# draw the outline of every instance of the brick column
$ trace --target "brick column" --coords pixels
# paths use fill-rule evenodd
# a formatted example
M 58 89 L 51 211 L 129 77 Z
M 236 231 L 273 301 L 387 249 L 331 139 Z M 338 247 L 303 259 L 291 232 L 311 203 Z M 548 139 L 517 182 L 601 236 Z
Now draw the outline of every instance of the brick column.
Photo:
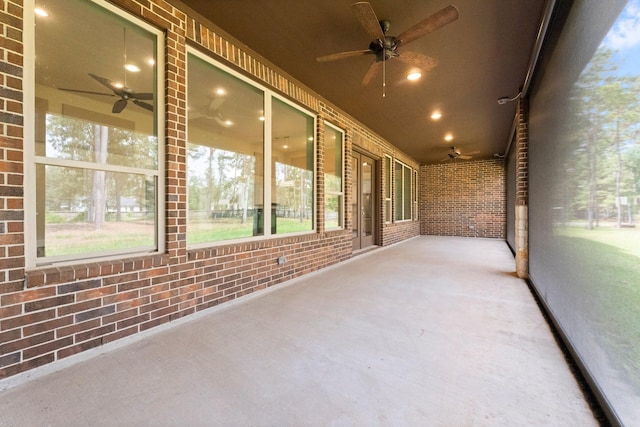
M 516 174 L 515 229 L 516 273 L 519 278 L 528 278 L 528 147 L 529 131 L 528 127 L 529 117 L 529 104 L 527 99 L 521 99 L 518 101 L 517 112 L 518 118 L 517 122 L 515 147 L 516 153 Z
M 22 90 L 23 86 L 23 64 L 24 60 L 22 38 L 23 23 L 22 18 L 23 5 L 21 0 L 15 1 L 0 1 L 0 177 L 0 293 L 21 290 L 23 286 L 25 264 L 24 241 L 24 205 L 23 133 L 24 119 Z

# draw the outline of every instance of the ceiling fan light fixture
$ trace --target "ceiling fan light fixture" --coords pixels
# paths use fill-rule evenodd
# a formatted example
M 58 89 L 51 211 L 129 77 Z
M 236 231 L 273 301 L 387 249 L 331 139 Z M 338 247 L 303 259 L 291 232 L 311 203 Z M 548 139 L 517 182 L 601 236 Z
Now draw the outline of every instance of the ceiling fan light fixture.
M 128 63 L 129 64 L 125 64 L 124 68 L 128 71 L 133 72 L 139 72 L 142 70 L 138 66 L 134 64 Z
M 422 75 L 421 72 L 416 71 L 412 71 L 414 72 L 410 72 L 407 76 L 407 79 L 410 81 L 415 81 L 420 79 Z

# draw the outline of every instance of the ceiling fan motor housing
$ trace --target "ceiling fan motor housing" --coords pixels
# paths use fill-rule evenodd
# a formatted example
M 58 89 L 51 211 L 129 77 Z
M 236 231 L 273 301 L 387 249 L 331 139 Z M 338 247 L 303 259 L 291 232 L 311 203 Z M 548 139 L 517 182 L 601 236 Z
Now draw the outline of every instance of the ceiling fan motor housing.
M 390 36 L 385 36 L 384 40 L 378 39 L 370 43 L 369 48 L 376 56 L 376 61 L 389 60 L 393 58 L 399 56 L 397 51 L 398 45 L 396 42 L 396 37 Z

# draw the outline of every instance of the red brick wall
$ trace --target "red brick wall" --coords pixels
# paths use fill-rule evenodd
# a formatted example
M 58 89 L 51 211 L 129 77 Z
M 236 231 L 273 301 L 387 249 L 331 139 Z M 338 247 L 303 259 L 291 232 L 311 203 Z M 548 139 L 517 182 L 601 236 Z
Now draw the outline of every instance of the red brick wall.
M 424 166 L 420 167 L 420 214 L 421 234 L 469 237 L 504 238 L 506 231 L 506 204 L 505 171 L 503 161 L 490 160 L 486 161 L 463 161 Z
M 111 261 L 88 262 L 56 267 L 25 269 L 23 185 L 23 88 L 22 0 L 0 0 L 0 231 L 0 378 L 7 377 L 148 329 L 263 289 L 347 259 L 351 256 L 351 151 L 355 145 L 379 159 L 387 154 L 415 168 L 416 163 L 350 117 L 324 101 L 274 66 L 262 62 L 242 45 L 219 35 L 212 24 L 196 21 L 164 1 L 132 0 L 113 0 L 115 4 L 160 28 L 166 32 L 165 74 L 166 96 L 165 139 L 166 155 L 166 253 Z M 345 230 L 324 232 L 323 208 L 319 203 L 317 233 L 191 250 L 186 245 L 187 192 L 186 171 L 186 41 L 199 45 L 213 57 L 240 70 L 317 113 L 319 129 L 325 119 L 346 131 L 345 200 Z M 418 235 L 418 221 L 379 226 L 379 243 L 384 245 Z M 318 159 L 322 160 L 323 132 L 318 130 Z M 317 182 L 318 203 L 323 200 L 323 180 Z M 288 262 L 279 266 L 275 259 L 284 255 Z

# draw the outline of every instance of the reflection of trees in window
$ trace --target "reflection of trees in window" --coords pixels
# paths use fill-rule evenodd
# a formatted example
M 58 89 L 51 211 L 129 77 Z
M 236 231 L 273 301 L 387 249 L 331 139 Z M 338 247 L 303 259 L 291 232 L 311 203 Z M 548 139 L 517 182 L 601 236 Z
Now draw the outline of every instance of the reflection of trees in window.
M 412 211 L 412 199 L 413 195 L 412 186 L 412 172 L 409 167 L 397 161 L 395 162 L 394 183 L 395 220 L 399 221 L 411 219 Z
M 243 225 L 247 221 L 248 211 L 253 208 L 254 192 L 254 175 L 256 160 L 254 156 L 218 149 L 211 147 L 189 144 L 189 207 L 191 211 L 197 211 L 208 212 L 208 216 L 228 216 L 239 217 Z
M 47 140 L 47 157 L 71 160 L 70 167 L 79 161 L 94 164 L 95 168 L 88 170 L 72 168 L 49 168 L 47 178 L 47 198 L 49 210 L 65 210 L 85 212 L 85 221 L 92 223 L 96 229 L 100 229 L 107 217 L 107 212 L 114 212 L 114 221 L 122 221 L 122 211 L 130 207 L 130 200 L 136 200 L 136 208 L 153 212 L 155 208 L 155 190 L 153 185 L 142 185 L 139 177 L 125 173 L 109 173 L 98 165 L 134 166 L 138 168 L 155 169 L 157 164 L 156 138 L 126 130 L 55 115 L 48 115 L 46 136 Z
M 298 218 L 300 222 L 312 218 L 312 208 L 313 176 L 312 172 L 295 166 L 276 162 L 276 183 L 277 187 L 276 202 L 278 205 L 278 216 Z

